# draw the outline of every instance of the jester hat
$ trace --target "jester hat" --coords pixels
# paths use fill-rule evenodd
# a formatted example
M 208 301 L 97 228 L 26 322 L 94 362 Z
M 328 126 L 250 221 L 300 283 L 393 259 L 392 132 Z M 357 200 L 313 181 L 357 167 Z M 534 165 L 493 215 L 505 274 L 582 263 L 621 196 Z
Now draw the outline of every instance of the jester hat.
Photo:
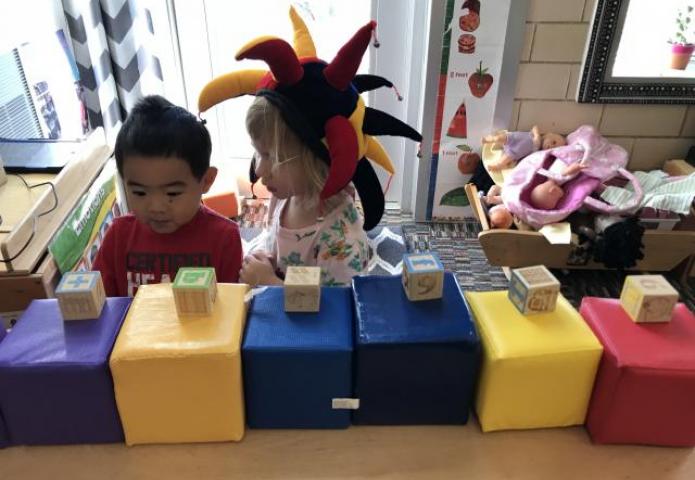
M 294 31 L 294 48 L 280 38 L 264 36 L 247 43 L 236 55 L 235 59 L 258 59 L 266 62 L 271 70 L 242 70 L 228 73 L 215 78 L 204 87 L 199 97 L 199 111 L 202 113 L 225 100 L 247 94 L 264 97 L 279 110 L 282 117 L 289 127 L 318 157 L 328 164 L 329 172 L 319 198 L 326 199 L 337 193 L 352 181 L 361 199 L 364 212 L 364 229 L 368 230 L 377 225 L 383 215 L 384 205 L 384 193 L 369 159 L 393 175 L 394 168 L 385 150 L 373 136 L 380 135 L 393 135 L 406 137 L 419 142 L 422 138 L 419 133 L 406 124 L 386 113 L 366 106 L 360 96 L 361 92 L 392 85 L 387 79 L 373 75 L 355 75 L 377 23 L 372 21 L 361 28 L 340 50 L 331 62 L 327 63 L 317 58 L 314 43 L 302 18 L 290 7 L 290 17 Z M 252 164 L 251 172 L 252 182 L 257 181 Z

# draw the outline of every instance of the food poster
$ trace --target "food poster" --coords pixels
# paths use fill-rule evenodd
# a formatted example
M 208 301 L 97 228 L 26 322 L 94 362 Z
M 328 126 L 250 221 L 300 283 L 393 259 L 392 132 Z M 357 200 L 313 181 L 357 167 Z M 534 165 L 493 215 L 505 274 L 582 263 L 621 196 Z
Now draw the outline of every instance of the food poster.
M 511 0 L 448 0 L 445 16 L 445 25 L 437 102 L 427 218 L 433 220 L 449 220 L 472 216 L 472 211 L 464 191 L 464 185 L 469 181 L 480 159 L 481 138 L 491 131 L 496 102 Z

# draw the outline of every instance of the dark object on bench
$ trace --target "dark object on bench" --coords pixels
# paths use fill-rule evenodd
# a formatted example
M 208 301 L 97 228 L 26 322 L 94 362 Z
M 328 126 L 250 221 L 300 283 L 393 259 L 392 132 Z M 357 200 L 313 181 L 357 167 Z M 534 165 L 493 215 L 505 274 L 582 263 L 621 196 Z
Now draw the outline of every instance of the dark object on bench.
M 642 238 L 645 228 L 638 221 L 637 217 L 630 217 L 626 219 L 613 224 L 597 235 L 594 246 L 594 261 L 603 263 L 607 268 L 627 269 L 635 266 L 637 261 L 644 258 Z

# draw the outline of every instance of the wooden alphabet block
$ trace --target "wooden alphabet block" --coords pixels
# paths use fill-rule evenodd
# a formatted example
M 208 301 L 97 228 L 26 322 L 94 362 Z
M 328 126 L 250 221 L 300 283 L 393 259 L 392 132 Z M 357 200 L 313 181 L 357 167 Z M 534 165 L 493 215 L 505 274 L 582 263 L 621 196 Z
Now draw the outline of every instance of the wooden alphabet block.
M 442 297 L 443 287 L 444 268 L 437 254 L 431 252 L 421 253 L 405 254 L 403 258 L 403 265 L 402 282 L 407 296 L 410 301 L 416 301 L 437 299 Z
M 678 300 L 678 293 L 662 275 L 628 275 L 625 280 L 620 299 L 621 305 L 632 320 L 638 323 L 667 322 L 671 320 L 672 310 Z
M 512 270 L 508 295 L 510 300 L 523 315 L 551 312 L 555 310 L 558 295 L 560 291 L 560 283 L 545 266 L 540 265 L 538 266 L 526 267 Z
M 90 271 L 86 272 L 68 272 L 64 274 L 55 292 L 64 321 L 73 320 L 82 320 L 99 318 L 106 299 L 103 283 L 100 272 L 96 271 Z
M 217 293 L 217 287 L 216 274 L 214 268 L 210 267 L 183 267 L 178 270 L 173 286 L 173 292 L 178 316 L 187 315 L 210 315 L 212 312 Z
M 318 312 L 320 307 L 321 285 L 321 267 L 295 266 L 289 266 L 287 269 L 284 282 L 284 303 L 286 312 Z

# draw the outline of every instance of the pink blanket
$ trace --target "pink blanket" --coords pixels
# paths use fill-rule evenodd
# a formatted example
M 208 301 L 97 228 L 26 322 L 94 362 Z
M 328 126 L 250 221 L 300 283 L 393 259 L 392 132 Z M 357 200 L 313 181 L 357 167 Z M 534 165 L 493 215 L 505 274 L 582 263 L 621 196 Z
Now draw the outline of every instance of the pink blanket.
M 533 227 L 539 228 L 546 224 L 560 222 L 583 205 L 595 210 L 607 213 L 621 213 L 625 208 L 620 211 L 590 196 L 602 183 L 618 175 L 625 176 L 637 185 L 636 196 L 643 196 L 638 183 L 630 173 L 625 170 L 629 155 L 621 146 L 610 143 L 591 126 L 585 124 L 567 136 L 568 145 L 547 150 L 535 152 L 521 160 L 513 170 L 506 176 L 502 191 L 503 202 L 512 213 Z M 585 165 L 585 169 L 571 179 L 563 178 L 565 194 L 556 207 L 551 210 L 535 209 L 530 202 L 530 192 L 534 187 L 550 178 L 558 177 L 548 170 L 557 159 L 568 165 L 579 162 Z
M 602 183 L 617 175 L 619 168 L 625 168 L 629 160 L 627 151 L 622 147 L 611 143 L 590 125 L 583 125 L 567 136 L 567 146 L 550 150 L 555 157 L 568 164 L 580 162 L 588 167 L 583 171 L 583 174 L 599 179 Z

